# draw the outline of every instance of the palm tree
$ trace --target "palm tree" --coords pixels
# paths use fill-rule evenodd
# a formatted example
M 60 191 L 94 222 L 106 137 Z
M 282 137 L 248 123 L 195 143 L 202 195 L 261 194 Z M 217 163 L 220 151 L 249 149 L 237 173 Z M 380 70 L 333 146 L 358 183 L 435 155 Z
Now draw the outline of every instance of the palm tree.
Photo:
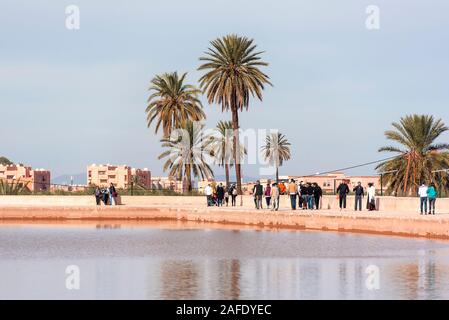
M 192 191 L 192 172 L 194 177 L 201 177 L 201 179 L 209 178 L 213 177 L 213 172 L 207 160 L 207 156 L 212 156 L 208 154 L 211 141 L 211 137 L 203 132 L 204 125 L 187 120 L 175 131 L 179 134 L 177 138 L 174 137 L 174 132 L 171 137 L 161 139 L 162 147 L 169 148 L 159 156 L 158 159 L 168 158 L 164 164 L 163 171 L 169 171 L 169 176 L 180 177 L 182 182 L 185 176 L 187 182 L 187 188 L 189 192 Z
M 394 130 L 389 130 L 384 133 L 388 140 L 398 143 L 401 147 L 391 146 L 381 147 L 378 152 L 391 152 L 399 154 L 394 159 L 383 162 L 376 169 L 380 172 L 386 172 L 385 177 L 390 192 L 394 192 L 397 195 L 401 193 L 405 195 L 413 194 L 421 182 L 434 182 L 438 187 L 445 188 L 447 185 L 447 174 L 435 171 L 449 169 L 449 144 L 434 143 L 440 135 L 449 130 L 445 125 L 441 119 L 436 119 L 432 116 L 426 115 L 409 115 L 402 118 L 399 123 L 392 123 Z
M 162 75 L 157 75 L 151 81 L 151 86 L 149 90 L 153 92 L 148 99 L 148 105 L 146 109 L 147 117 L 147 124 L 149 128 L 153 121 L 156 121 L 155 134 L 162 128 L 164 137 L 168 137 L 173 129 L 180 127 L 181 123 L 187 120 L 198 121 L 204 119 L 205 117 L 199 97 L 202 91 L 192 85 L 184 84 L 186 73 L 179 77 L 176 71 L 172 73 L 165 73 Z
M 265 144 L 261 148 L 265 160 L 272 164 L 276 165 L 276 182 L 279 183 L 279 166 L 282 166 L 284 161 L 289 160 L 291 156 L 290 148 L 290 144 L 284 134 L 279 133 L 272 133 L 266 136 Z
M 265 84 L 271 85 L 268 76 L 259 69 L 259 67 L 269 65 L 262 61 L 260 55 L 263 52 L 255 51 L 256 47 L 252 39 L 231 34 L 215 40 L 211 41 L 211 47 L 200 60 L 206 62 L 197 69 L 207 71 L 199 80 L 200 86 L 207 95 L 208 102 L 221 104 L 223 111 L 231 111 L 232 116 L 234 156 L 237 184 L 237 190 L 241 195 L 241 166 L 239 156 L 239 116 L 238 112 L 249 107 L 250 95 L 262 101 L 262 93 Z
M 214 138 L 211 149 L 213 151 L 213 155 L 215 159 L 215 163 L 225 168 L 225 174 L 226 186 L 228 187 L 230 183 L 229 172 L 229 168 L 233 166 L 234 162 L 233 157 L 233 143 L 231 142 L 233 139 L 233 130 L 231 121 L 219 121 L 216 127 L 217 134 Z M 240 158 L 241 160 L 246 153 L 246 150 L 244 146 L 240 145 Z

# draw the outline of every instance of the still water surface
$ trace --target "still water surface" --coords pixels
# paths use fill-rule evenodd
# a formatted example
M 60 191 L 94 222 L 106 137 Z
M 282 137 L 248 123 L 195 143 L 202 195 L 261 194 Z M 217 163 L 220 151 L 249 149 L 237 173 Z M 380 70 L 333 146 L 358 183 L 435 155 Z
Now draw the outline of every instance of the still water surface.
M 114 222 L 113 224 L 61 225 L 10 225 L 0 224 L 0 299 L 244 299 L 449 299 L 449 242 L 420 239 L 325 232 L 218 229 L 214 226 L 173 223 L 138 225 Z M 80 266 L 80 290 L 67 290 L 66 285 L 66 268 L 70 265 Z M 379 274 L 368 275 L 367 270 L 379 269 Z

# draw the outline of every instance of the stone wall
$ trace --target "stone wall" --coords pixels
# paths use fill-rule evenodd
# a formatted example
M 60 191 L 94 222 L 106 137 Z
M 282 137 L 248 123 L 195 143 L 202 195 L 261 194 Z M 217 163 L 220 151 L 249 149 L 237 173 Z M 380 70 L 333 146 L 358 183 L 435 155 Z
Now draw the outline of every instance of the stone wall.
M 94 196 L 28 196 L 0 196 L 0 206 L 52 207 L 53 206 L 65 207 L 82 206 L 95 206 L 95 200 Z M 173 205 L 178 206 L 189 206 L 202 207 L 206 205 L 206 201 L 204 196 L 124 196 L 120 198 L 122 205 L 131 206 L 160 206 L 164 207 Z M 378 197 L 379 211 L 398 212 L 419 212 L 419 198 Z M 322 210 L 338 210 L 338 200 L 336 196 L 324 196 L 322 203 Z M 437 209 L 438 213 L 449 213 L 449 198 L 437 199 Z M 243 196 L 243 208 L 251 209 L 255 207 L 252 196 Z M 288 196 L 281 196 L 281 200 L 280 204 L 281 208 L 290 208 L 290 201 Z M 348 210 L 353 210 L 354 206 L 354 197 L 348 196 Z M 363 204 L 363 209 L 366 210 L 366 197 Z M 240 196 L 237 201 L 238 207 L 240 204 Z

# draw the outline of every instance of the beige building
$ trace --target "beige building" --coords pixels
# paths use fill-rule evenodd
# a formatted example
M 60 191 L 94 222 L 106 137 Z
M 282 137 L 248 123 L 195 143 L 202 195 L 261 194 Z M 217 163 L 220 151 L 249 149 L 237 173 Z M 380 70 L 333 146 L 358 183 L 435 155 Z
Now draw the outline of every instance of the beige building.
M 172 190 L 181 193 L 187 192 L 188 188 L 188 185 L 187 180 L 184 176 L 184 180 L 180 180 L 174 177 L 170 176 L 161 176 L 159 177 L 153 177 L 151 182 L 153 191 L 154 190 Z M 198 188 L 195 185 L 195 181 L 192 181 L 193 185 L 192 188 L 194 189 Z
M 11 183 L 17 183 L 17 182 L 25 184 L 28 189 L 32 192 L 41 192 L 50 190 L 50 184 L 51 174 L 49 170 L 41 169 L 34 169 L 31 167 L 18 164 L 8 165 L 0 165 L 0 179 L 6 180 L 6 182 Z
M 138 169 L 125 165 L 120 166 L 107 164 L 108 165 L 99 165 L 93 164 L 87 167 L 87 181 L 88 185 L 92 185 L 104 187 L 113 183 L 115 187 L 122 189 L 126 189 L 131 186 L 131 183 L 137 184 L 148 189 L 151 189 L 151 172 L 147 168 L 143 169 Z

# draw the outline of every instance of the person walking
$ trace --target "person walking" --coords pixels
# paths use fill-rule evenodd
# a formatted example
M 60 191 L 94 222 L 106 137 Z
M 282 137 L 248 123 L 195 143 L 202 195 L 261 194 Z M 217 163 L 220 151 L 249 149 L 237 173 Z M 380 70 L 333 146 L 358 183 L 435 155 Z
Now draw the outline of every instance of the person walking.
M 424 181 L 421 186 L 420 186 L 418 190 L 418 194 L 420 198 L 420 207 L 421 215 L 425 215 L 427 214 L 428 200 L 428 187 Z
M 264 193 L 266 202 L 267 209 L 271 208 L 270 207 L 271 201 L 272 198 L 271 197 L 271 188 L 270 183 L 267 183 Z
M 429 215 L 431 214 L 435 215 L 435 209 L 436 199 L 438 195 L 435 184 L 433 183 L 431 183 L 429 187 L 427 192 L 429 204 L 429 209 L 428 213 Z
M 286 191 L 286 187 L 284 183 L 285 182 L 280 182 L 278 185 L 279 190 L 280 194 L 281 195 L 282 195 L 286 194 L 287 190 Z
M 297 187 L 298 191 L 297 195 L 298 197 L 298 209 L 299 209 L 303 208 L 303 204 L 302 191 L 303 181 L 300 181 Z
M 306 192 L 307 198 L 306 196 L 307 202 L 307 206 L 309 210 L 313 210 L 314 208 L 314 189 L 311 183 L 307 183 Z
M 231 198 L 231 204 L 232 206 L 236 206 L 236 200 L 238 193 L 237 189 L 235 185 L 232 185 L 231 188 L 230 192 Z
M 357 185 L 353 190 L 353 191 L 355 195 L 355 211 L 360 210 L 358 211 L 362 211 L 362 202 L 364 195 L 364 189 L 360 181 Z
M 225 189 L 224 198 L 226 206 L 227 208 L 229 204 L 229 202 L 230 188 L 228 187 Z
M 204 192 L 205 193 L 207 200 L 207 206 L 212 206 L 212 198 L 213 190 L 210 184 L 209 184 L 205 187 Z
M 109 190 L 107 187 L 102 189 L 103 199 L 104 205 L 108 205 L 109 199 Z
M 339 197 L 339 204 L 340 210 L 346 209 L 347 203 L 347 196 L 349 192 L 349 188 L 346 182 L 345 181 L 341 181 L 343 182 L 338 186 L 337 190 L 336 190 Z
M 367 194 L 367 207 L 369 211 L 373 211 L 376 210 L 376 191 L 375 187 L 373 183 L 369 183 L 368 185 Z
M 261 185 L 259 180 L 258 179 L 253 189 L 253 192 L 255 204 L 256 209 L 262 209 L 262 202 L 263 190 L 263 186 Z
M 99 187 L 97 186 L 96 185 L 94 193 L 96 201 L 96 205 L 100 205 L 101 203 L 101 191 Z
M 322 189 L 317 183 L 313 183 L 313 187 L 314 201 L 316 209 L 317 210 L 321 209 L 320 208 L 320 206 L 322 195 Z
M 277 183 L 273 183 L 271 189 L 271 194 L 270 194 L 272 202 L 272 209 L 270 210 L 278 211 L 279 207 L 279 202 L 280 194 L 279 189 Z
M 303 210 L 307 210 L 308 206 L 307 201 L 307 184 L 303 184 L 305 183 L 301 184 L 301 188 L 299 192 L 301 196 L 301 200 L 302 208 Z
M 288 192 L 290 196 L 291 204 L 291 208 L 292 210 L 296 210 L 296 199 L 298 191 L 298 189 L 294 179 L 291 179 L 291 180 L 288 186 Z
M 223 205 L 223 202 L 225 191 L 223 186 L 221 182 L 217 187 L 216 193 L 217 195 L 217 206 L 219 206 L 219 207 Z
M 110 202 L 111 207 L 112 205 L 116 205 L 116 199 L 118 194 L 117 194 L 115 186 L 111 183 L 109 188 Z

